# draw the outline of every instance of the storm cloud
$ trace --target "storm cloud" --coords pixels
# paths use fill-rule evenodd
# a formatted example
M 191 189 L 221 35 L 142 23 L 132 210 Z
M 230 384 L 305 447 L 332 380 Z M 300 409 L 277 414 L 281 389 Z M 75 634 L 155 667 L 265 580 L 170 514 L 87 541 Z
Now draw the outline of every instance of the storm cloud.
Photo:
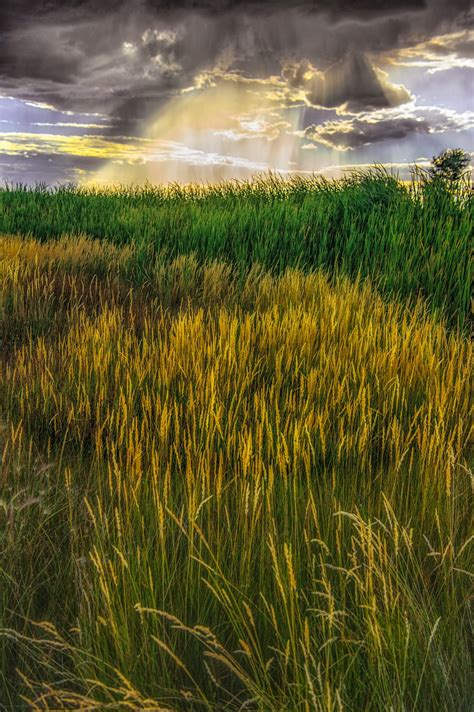
M 291 88 L 303 90 L 308 104 L 317 107 L 335 108 L 342 107 L 346 113 L 356 113 L 369 109 L 394 107 L 407 102 L 412 98 L 409 92 L 402 86 L 397 86 L 389 82 L 385 73 L 377 70 L 372 66 L 366 57 L 359 52 L 352 51 L 343 59 L 330 66 L 324 73 L 315 69 L 307 60 L 284 68 L 283 75 Z
M 190 177 L 178 167 L 218 166 L 219 172 L 208 174 L 218 179 L 224 169 L 250 171 L 256 165 L 278 170 L 311 170 L 338 163 L 332 154 L 342 151 L 349 160 L 398 160 L 395 141 L 406 148 L 406 156 L 432 155 L 454 137 L 469 148 L 471 120 L 467 115 L 472 52 L 474 14 L 469 0 L 297 0 L 291 3 L 281 0 L 26 0 L 4 0 L 0 4 L 0 115 L 0 128 L 6 148 L 5 159 L 24 168 L 26 153 L 54 173 L 50 153 L 61 155 L 61 176 L 73 171 L 76 159 L 80 176 L 101 159 L 118 165 L 121 173 L 131 165 L 134 180 L 142 166 L 158 166 L 147 178 L 161 180 L 165 162 L 172 180 Z M 432 74 L 452 70 L 448 93 L 441 96 Z M 51 135 L 75 138 L 60 142 Z
M 307 128 L 305 132 L 305 137 L 315 142 L 339 150 L 353 150 L 362 146 L 388 140 L 397 140 L 405 138 L 416 133 L 427 133 L 431 128 L 425 120 L 419 120 L 412 118 L 385 119 L 378 122 L 370 122 L 366 120 L 355 119 L 351 121 L 329 122 L 318 126 L 314 125 Z
M 279 73 L 292 62 L 308 61 L 316 70 L 307 88 L 308 102 L 315 105 L 334 106 L 347 102 L 354 110 L 395 105 L 407 99 L 407 93 L 384 82 L 367 56 L 413 45 L 415 41 L 431 40 L 433 33 L 465 29 L 471 20 L 469 0 L 404 0 L 400 2 L 303 0 L 291 4 L 278 0 L 205 0 L 152 1 L 73 0 L 67 3 L 56 0 L 3 0 L 0 9 L 0 91 L 19 98 L 39 100 L 63 109 L 113 114 L 122 119 L 139 119 L 170 96 L 191 85 L 199 72 L 220 67 L 252 77 L 263 77 Z M 325 72 L 321 84 L 318 72 Z

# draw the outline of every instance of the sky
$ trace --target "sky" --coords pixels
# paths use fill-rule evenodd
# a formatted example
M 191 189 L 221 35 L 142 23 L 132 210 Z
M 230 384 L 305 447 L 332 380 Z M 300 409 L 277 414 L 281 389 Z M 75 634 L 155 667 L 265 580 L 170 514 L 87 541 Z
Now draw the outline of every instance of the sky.
M 0 182 L 55 185 L 65 183 L 103 184 L 240 179 L 271 170 L 285 175 L 318 173 L 336 178 L 348 170 L 382 163 L 406 179 L 414 163 L 427 167 L 432 157 L 449 146 L 474 151 L 474 5 L 468 0 L 294 0 L 69 0 L 2 0 L 0 4 Z

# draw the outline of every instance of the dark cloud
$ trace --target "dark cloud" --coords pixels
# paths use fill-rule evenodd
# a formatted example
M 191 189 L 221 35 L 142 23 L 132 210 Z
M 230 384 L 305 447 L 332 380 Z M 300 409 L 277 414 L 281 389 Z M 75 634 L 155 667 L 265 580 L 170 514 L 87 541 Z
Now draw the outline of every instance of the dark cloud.
M 408 102 L 412 97 L 404 87 L 395 85 L 389 82 L 384 72 L 376 71 L 366 57 L 359 52 L 352 51 L 343 59 L 330 66 L 324 73 L 317 71 L 307 60 L 285 67 L 282 73 L 290 88 L 303 90 L 307 101 L 311 106 L 331 108 L 344 107 L 345 112 L 356 113 L 369 109 L 387 108 L 396 106 Z
M 40 183 L 46 183 L 50 185 L 69 183 L 78 183 L 87 175 L 92 175 L 97 169 L 106 164 L 104 159 L 88 157 L 74 156 L 42 153 L 44 154 L 12 156 L 0 152 L 0 173 L 1 179 L 0 184 L 5 183 L 14 184 L 19 183 L 33 185 Z
M 351 111 L 394 106 L 410 98 L 404 89 L 390 84 L 373 66 L 377 55 L 432 39 L 437 34 L 468 27 L 470 22 L 470 0 L 353 0 L 297 0 L 291 3 L 281 0 L 84 0 L 2 0 L 0 7 L 0 91 L 18 98 L 41 101 L 72 111 L 106 113 L 130 129 L 175 93 L 191 85 L 199 72 L 221 67 L 252 77 L 279 75 L 282 67 L 296 66 L 303 59 L 325 74 L 314 72 L 311 79 L 287 76 L 287 81 L 304 86 L 310 105 L 330 107 L 346 104 Z
M 419 49 L 425 51 L 428 56 L 433 55 L 445 56 L 453 54 L 465 58 L 474 58 L 474 34 L 466 32 L 461 32 L 450 36 L 432 39 L 422 44 Z
M 58 12 L 72 17 L 79 12 L 82 16 L 86 13 L 101 14 L 118 9 L 126 5 L 137 10 L 146 10 L 151 13 L 160 14 L 173 14 L 179 12 L 196 12 L 204 14 L 224 14 L 232 12 L 250 12 L 268 14 L 276 11 L 289 9 L 286 0 L 124 0 L 68 0 L 67 4 L 60 0 L 4 0 L 0 12 L 0 18 L 11 25 L 20 25 L 24 20 L 33 18 L 37 20 Z M 375 0 L 292 0 L 291 9 L 305 12 L 316 13 L 326 12 L 339 17 L 345 15 L 365 16 L 375 14 L 389 14 L 407 10 L 420 11 L 426 9 L 429 0 L 385 0 L 383 4 Z M 469 4 L 458 2 L 460 6 Z
M 428 133 L 431 128 L 426 121 L 413 118 L 396 118 L 378 121 L 378 122 L 356 119 L 350 121 L 330 122 L 320 125 L 314 125 L 307 128 L 305 132 L 305 137 L 310 140 L 323 145 L 340 150 L 351 150 L 382 141 L 389 140 L 399 140 L 415 134 Z
M 469 12 L 471 8 L 470 0 L 385 0 L 381 2 L 377 0 L 293 0 L 290 6 L 286 0 L 70 0 L 66 3 L 62 0 L 3 0 L 0 9 L 1 27 L 7 29 L 22 26 L 26 22 L 40 22 L 59 15 L 72 21 L 88 16 L 101 17 L 112 12 L 120 12 L 126 8 L 132 13 L 144 13 L 162 18 L 184 14 L 200 14 L 214 17 L 226 15 L 244 14 L 268 16 L 275 13 L 292 11 L 315 15 L 325 14 L 337 21 L 343 21 L 347 19 L 368 19 L 391 16 L 398 17 L 406 13 L 418 13 L 430 16 L 431 24 L 441 22 L 445 18 Z
M 433 136 L 445 134 L 453 135 L 472 130 L 474 123 L 474 112 L 468 112 L 457 114 L 447 109 L 432 107 L 424 107 L 420 109 L 414 107 L 405 115 L 392 111 L 378 111 L 354 117 L 307 126 L 304 132 L 304 137 L 312 143 L 342 151 L 354 150 L 384 141 L 400 141 L 414 136 L 427 135 Z

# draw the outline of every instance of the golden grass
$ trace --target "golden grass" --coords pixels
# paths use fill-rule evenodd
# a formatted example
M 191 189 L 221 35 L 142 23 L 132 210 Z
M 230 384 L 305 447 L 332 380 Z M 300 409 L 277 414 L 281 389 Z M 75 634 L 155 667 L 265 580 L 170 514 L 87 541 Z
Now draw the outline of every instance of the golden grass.
M 192 255 L 167 262 L 158 257 L 141 286 L 132 282 L 133 247 L 122 249 L 80 238 L 47 243 L 1 238 L 0 330 L 5 346 L 0 362 L 0 412 L 7 425 L 4 431 L 3 479 L 10 501 L 5 501 L 5 569 L 13 582 L 17 576 L 16 551 L 29 540 L 29 564 L 41 549 L 41 533 L 63 531 L 62 543 L 50 542 L 51 559 L 41 588 L 48 604 L 38 603 L 37 574 L 29 579 L 31 602 L 27 606 L 13 584 L 5 598 L 3 624 L 8 660 L 19 668 L 16 687 L 32 709 L 214 709 L 299 710 L 462 709 L 468 700 L 468 625 L 470 506 L 469 464 L 471 343 L 432 318 L 421 301 L 408 312 L 400 303 L 383 301 L 368 285 L 291 270 L 276 278 L 256 266 L 243 279 L 224 263 L 200 264 Z M 54 593 L 67 570 L 68 594 Z M 34 617 L 51 620 L 34 625 Z

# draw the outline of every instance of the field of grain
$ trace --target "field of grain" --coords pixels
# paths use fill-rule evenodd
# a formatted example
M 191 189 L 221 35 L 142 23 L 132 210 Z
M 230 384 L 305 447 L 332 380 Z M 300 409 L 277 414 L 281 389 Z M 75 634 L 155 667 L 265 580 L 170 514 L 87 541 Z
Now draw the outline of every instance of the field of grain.
M 420 710 L 468 710 L 471 701 L 472 485 L 472 419 L 469 383 L 474 358 L 468 329 L 472 199 L 445 191 L 436 196 L 379 175 L 338 184 L 282 183 L 122 193 L 6 190 L 0 193 L 0 538 L 0 698 L 5 709 L 65 710 L 254 710 L 258 712 Z

